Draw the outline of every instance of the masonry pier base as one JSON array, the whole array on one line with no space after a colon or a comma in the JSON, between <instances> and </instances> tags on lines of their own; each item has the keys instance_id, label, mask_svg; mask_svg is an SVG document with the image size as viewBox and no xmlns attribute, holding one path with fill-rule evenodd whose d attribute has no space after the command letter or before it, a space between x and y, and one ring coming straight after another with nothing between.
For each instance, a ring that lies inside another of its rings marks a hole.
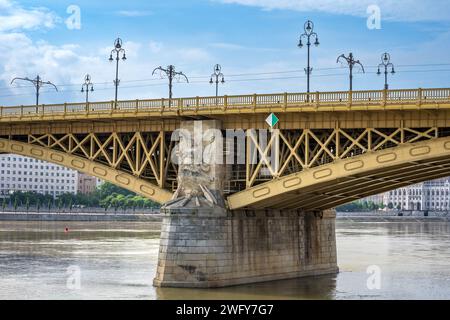
<instances>
[{"instance_id":1,"label":"masonry pier base","mask_svg":"<svg viewBox=\"0 0 450 320\"><path fill-rule=\"evenodd\" d=\"M214 212L207 213L206 209L186 210L181 209L164 209L165 216L163 220L157 272L153 285L160 287L219 287L309 276L337 273L335 229L335 212L331 210L315 212L268 210L246 210Z\"/></svg>"}]
</instances>

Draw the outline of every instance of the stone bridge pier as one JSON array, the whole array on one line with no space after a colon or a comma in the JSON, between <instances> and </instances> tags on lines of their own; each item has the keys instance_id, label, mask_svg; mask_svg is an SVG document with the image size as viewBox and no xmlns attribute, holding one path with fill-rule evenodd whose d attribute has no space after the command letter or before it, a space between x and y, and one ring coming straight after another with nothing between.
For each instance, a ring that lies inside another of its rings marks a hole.
<instances>
[{"instance_id":1,"label":"stone bridge pier","mask_svg":"<svg viewBox=\"0 0 450 320\"><path fill-rule=\"evenodd\" d=\"M223 195L223 184L226 174L227 166L220 163L205 163L197 157L205 150L209 150L209 157L222 146L212 134L204 134L211 129L221 129L220 121L182 121L177 154L179 163L178 188L172 200L165 204L161 210L164 215L162 226L157 272L154 281L154 286L167 287L217 287L334 273L338 272L336 253L335 228L335 214L333 210L306 212L298 210L282 211L273 209L261 210L228 210Z\"/></svg>"}]
</instances>

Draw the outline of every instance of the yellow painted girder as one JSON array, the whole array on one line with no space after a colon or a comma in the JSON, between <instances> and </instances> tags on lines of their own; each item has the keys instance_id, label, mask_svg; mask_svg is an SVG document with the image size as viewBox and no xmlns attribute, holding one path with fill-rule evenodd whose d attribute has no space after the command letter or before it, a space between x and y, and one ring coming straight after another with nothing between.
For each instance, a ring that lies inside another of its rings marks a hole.
<instances>
[{"instance_id":1,"label":"yellow painted girder","mask_svg":"<svg viewBox=\"0 0 450 320\"><path fill-rule=\"evenodd\" d=\"M350 176L364 176L366 173L387 170L390 168L397 167L413 162L425 162L446 157L450 157L450 137L436 138L420 142L401 144L398 146L382 150L368 152L360 155L344 159L340 159L328 164L306 169L300 172L292 174L252 187L229 196L227 200L230 209L236 209L255 206L259 203L265 203L271 201L275 202L285 196L293 195L292 193L301 194L303 190L307 190L317 185L325 185L329 187ZM358 188L354 188L353 194L358 194ZM424 180L429 180L424 174Z\"/></svg>"},{"instance_id":2,"label":"yellow painted girder","mask_svg":"<svg viewBox=\"0 0 450 320\"><path fill-rule=\"evenodd\" d=\"M43 146L10 140L4 139L0 139L0 153L9 153L21 155L49 162L82 172L109 182L134 192L162 204L170 200L173 194L167 190L161 188L149 182L132 175L94 161L67 153L53 150Z\"/></svg>"}]
</instances>

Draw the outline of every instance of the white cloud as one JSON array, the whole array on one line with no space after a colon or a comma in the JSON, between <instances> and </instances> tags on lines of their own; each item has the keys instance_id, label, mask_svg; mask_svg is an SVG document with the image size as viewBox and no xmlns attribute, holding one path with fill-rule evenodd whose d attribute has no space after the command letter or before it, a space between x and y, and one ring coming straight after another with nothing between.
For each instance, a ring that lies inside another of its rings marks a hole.
<instances>
[{"instance_id":1,"label":"white cloud","mask_svg":"<svg viewBox=\"0 0 450 320\"><path fill-rule=\"evenodd\" d=\"M25 9L21 7L16 3L9 0L0 0L0 11L2 12L0 15L0 31L25 30L33 30L41 28L53 28L61 19L56 14L45 8L39 7L29 9Z\"/></svg>"},{"instance_id":2,"label":"white cloud","mask_svg":"<svg viewBox=\"0 0 450 320\"><path fill-rule=\"evenodd\" d=\"M210 46L214 48L229 50L241 50L246 48L243 46L238 44L221 42L216 42L218 43L211 43Z\"/></svg>"},{"instance_id":3,"label":"white cloud","mask_svg":"<svg viewBox=\"0 0 450 320\"><path fill-rule=\"evenodd\" d=\"M0 105L32 104L34 100L34 89L25 83L10 84L11 79L15 77L22 77L35 78L38 73L46 81L50 81L59 87L59 93L45 87L42 91L41 103L60 103L66 101L81 101L83 97L80 92L81 84L86 73L91 74L95 89L91 100L109 100L114 96L113 81L115 70L115 64L107 61L113 45L101 44L87 54L80 45L70 43L55 45L46 41L32 39L25 31L19 32L11 31L9 32L0 32L0 43L4 43L0 55ZM190 74L195 66L201 65L210 58L209 52L204 49L189 47L177 48L161 42L147 40L146 42L127 41L122 44L128 58L125 62L120 61L119 74L121 81L119 91L119 99L138 99L167 96L167 83L156 76L151 76L151 72L156 66L161 65L175 64L178 70ZM190 92L184 84L177 84L176 94L180 95L184 92ZM142 78L151 80L142 82Z\"/></svg>"},{"instance_id":4,"label":"white cloud","mask_svg":"<svg viewBox=\"0 0 450 320\"><path fill-rule=\"evenodd\" d=\"M198 62L202 61L205 62L210 60L211 58L210 54L205 50L200 48L186 48L178 50L177 50L179 55L181 59L186 61L189 62Z\"/></svg>"},{"instance_id":5,"label":"white cloud","mask_svg":"<svg viewBox=\"0 0 450 320\"><path fill-rule=\"evenodd\" d=\"M160 51L164 48L163 47L162 43L154 41L150 41L149 46L151 52L153 53L157 53L162 52Z\"/></svg>"},{"instance_id":6,"label":"white cloud","mask_svg":"<svg viewBox=\"0 0 450 320\"><path fill-rule=\"evenodd\" d=\"M314 11L325 12L335 14L343 14L362 17L367 17L367 8L371 5L378 5L381 10L382 19L401 21L450 21L450 2L447 0L435 0L430 3L429 1L417 0L212 0L224 3L259 7L266 10L281 9L309 12Z\"/></svg>"}]
</instances>

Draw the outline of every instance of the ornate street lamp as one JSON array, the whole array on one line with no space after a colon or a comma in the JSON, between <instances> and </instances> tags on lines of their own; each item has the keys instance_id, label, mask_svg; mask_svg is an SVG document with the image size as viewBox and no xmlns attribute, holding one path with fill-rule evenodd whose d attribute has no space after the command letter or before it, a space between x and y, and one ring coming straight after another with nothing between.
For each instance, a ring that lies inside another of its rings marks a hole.
<instances>
[{"instance_id":1,"label":"ornate street lamp","mask_svg":"<svg viewBox=\"0 0 450 320\"><path fill-rule=\"evenodd\" d=\"M377 75L381 75L380 67L383 68L384 68L385 82L384 89L387 90L388 90L389 87L388 82L388 68L391 68L390 74L395 74L395 71L394 66L390 61L390 56L388 53L384 53L381 58L382 62L378 67Z\"/></svg>"},{"instance_id":2,"label":"ornate street lamp","mask_svg":"<svg viewBox=\"0 0 450 320\"><path fill-rule=\"evenodd\" d=\"M218 95L218 90L219 82L223 84L225 83L224 76L221 72L221 66L218 64L216 64L213 69L214 71L212 75L211 76L209 83L212 84L216 83L216 98ZM215 80L212 79L214 78Z\"/></svg>"},{"instance_id":3,"label":"ornate street lamp","mask_svg":"<svg viewBox=\"0 0 450 320\"><path fill-rule=\"evenodd\" d=\"M124 62L127 59L125 51L122 47L122 41L120 38L116 38L114 45L114 49L111 52L109 59L112 62L114 60L113 56L115 56L116 64L116 76L114 81L115 89L115 108L117 108L118 90L119 83L120 81L118 78L119 72L118 74L119 66L119 61L121 58Z\"/></svg>"},{"instance_id":4,"label":"ornate street lamp","mask_svg":"<svg viewBox=\"0 0 450 320\"><path fill-rule=\"evenodd\" d=\"M314 29L314 25L312 21L309 20L305 22L304 27L304 32L300 37L299 44L298 42L298 47L302 49L303 45L302 39L305 38L307 42L306 41L307 49L307 67L305 70L305 72L307 76L307 93L310 93L310 76L312 72L312 68L310 66L310 56L311 38L315 39L314 40L314 44L316 47L320 45L319 44L318 35L313 31Z\"/></svg>"},{"instance_id":5,"label":"ornate street lamp","mask_svg":"<svg viewBox=\"0 0 450 320\"><path fill-rule=\"evenodd\" d=\"M93 84L91 82L91 78L89 74L88 73L85 77L85 82L86 83L82 84L81 92L84 93L85 91L86 95L86 105L89 101L89 92L93 92L94 90Z\"/></svg>"}]
</instances>

